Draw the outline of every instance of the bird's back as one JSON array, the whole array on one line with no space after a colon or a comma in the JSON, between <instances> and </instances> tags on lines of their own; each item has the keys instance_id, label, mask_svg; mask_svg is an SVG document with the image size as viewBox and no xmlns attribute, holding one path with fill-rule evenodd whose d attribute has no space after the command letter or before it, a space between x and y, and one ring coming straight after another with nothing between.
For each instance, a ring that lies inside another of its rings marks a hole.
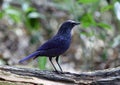
<instances>
[{"instance_id":1,"label":"bird's back","mask_svg":"<svg viewBox=\"0 0 120 85\"><path fill-rule=\"evenodd\" d=\"M71 35L63 36L65 35L57 35L55 36L49 40L37 49L37 51L41 51L42 53L41 52L42 56L46 56L51 57L49 56L53 57L61 55L63 53L69 48L71 40Z\"/></svg>"}]
</instances>

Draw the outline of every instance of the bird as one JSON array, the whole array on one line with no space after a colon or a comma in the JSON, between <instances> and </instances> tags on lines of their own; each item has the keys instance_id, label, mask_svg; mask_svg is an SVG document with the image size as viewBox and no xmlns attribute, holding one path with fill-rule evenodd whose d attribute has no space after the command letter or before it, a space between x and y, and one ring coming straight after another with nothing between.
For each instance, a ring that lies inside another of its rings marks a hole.
<instances>
[{"instance_id":1,"label":"bird","mask_svg":"<svg viewBox=\"0 0 120 85\"><path fill-rule=\"evenodd\" d=\"M81 23L73 20L67 20L63 22L60 27L58 31L55 36L54 36L39 47L38 48L37 50L36 50L31 54L23 58L18 62L21 63L32 58L32 59L36 59L38 57L43 56L48 57L50 62L51 62L51 64L56 72L58 72L58 71L52 61L53 57L55 57L56 62L58 65L61 72L63 72L63 71L58 61L59 61L59 56L65 52L67 51L70 46L71 40L71 31L74 27L75 26L80 24Z\"/></svg>"}]
</instances>

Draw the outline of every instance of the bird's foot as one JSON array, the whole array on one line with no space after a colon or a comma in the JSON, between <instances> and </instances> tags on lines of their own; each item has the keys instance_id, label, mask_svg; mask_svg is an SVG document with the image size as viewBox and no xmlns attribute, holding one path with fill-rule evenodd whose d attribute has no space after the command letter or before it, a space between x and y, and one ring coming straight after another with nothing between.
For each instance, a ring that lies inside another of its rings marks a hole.
<instances>
[{"instance_id":1,"label":"bird's foot","mask_svg":"<svg viewBox=\"0 0 120 85\"><path fill-rule=\"evenodd\" d=\"M56 71L52 71L58 74L62 74L63 72L55 70Z\"/></svg>"}]
</instances>

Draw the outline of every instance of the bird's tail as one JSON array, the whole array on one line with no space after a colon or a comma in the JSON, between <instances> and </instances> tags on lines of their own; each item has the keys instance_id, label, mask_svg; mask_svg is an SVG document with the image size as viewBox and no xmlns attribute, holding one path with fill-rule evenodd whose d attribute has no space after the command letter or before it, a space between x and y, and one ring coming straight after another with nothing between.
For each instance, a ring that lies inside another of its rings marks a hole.
<instances>
[{"instance_id":1,"label":"bird's tail","mask_svg":"<svg viewBox=\"0 0 120 85\"><path fill-rule=\"evenodd\" d=\"M40 54L39 50L38 52L37 50L36 52L34 52L31 54L20 60L19 63L21 63L25 61L31 59L29 58L33 58Z\"/></svg>"}]
</instances>

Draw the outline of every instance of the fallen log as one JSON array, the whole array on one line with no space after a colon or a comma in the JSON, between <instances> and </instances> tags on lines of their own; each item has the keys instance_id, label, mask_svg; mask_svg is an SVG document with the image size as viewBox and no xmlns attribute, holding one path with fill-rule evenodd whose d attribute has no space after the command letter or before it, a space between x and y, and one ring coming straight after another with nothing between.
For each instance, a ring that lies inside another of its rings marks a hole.
<instances>
[{"instance_id":1,"label":"fallen log","mask_svg":"<svg viewBox=\"0 0 120 85\"><path fill-rule=\"evenodd\" d=\"M78 74L67 72L59 72L43 70L42 71L37 69L25 68L16 67L10 66L0 66L0 83L6 82L17 83L27 83L24 85L28 84L26 85L41 84L49 84L47 85L53 84L64 85L68 84L72 84L89 85L120 85L120 67L113 68L102 70L95 71L91 72L83 72Z\"/></svg>"}]
</instances>

